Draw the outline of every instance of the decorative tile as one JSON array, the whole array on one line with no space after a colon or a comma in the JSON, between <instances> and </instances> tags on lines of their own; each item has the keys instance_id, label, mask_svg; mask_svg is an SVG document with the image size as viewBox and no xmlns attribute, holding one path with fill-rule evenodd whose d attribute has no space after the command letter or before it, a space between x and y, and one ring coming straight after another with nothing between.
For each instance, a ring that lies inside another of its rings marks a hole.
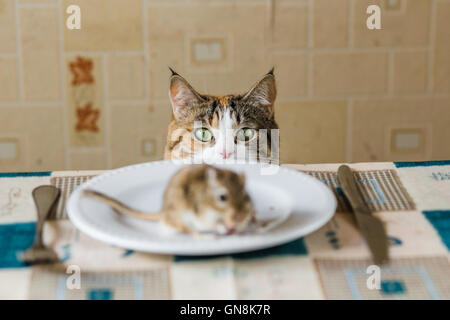
<instances>
[{"instance_id":1,"label":"decorative tile","mask_svg":"<svg viewBox=\"0 0 450 320\"><path fill-rule=\"evenodd\" d=\"M96 1L84 0L64 0L62 3L62 8L66 8L70 5L77 5L81 8L81 30L71 30L67 28L63 28L64 36L64 49L67 51L94 51L117 50L139 50L143 48L142 35L142 0L130 0L125 2L120 0L100 0ZM68 16L64 11L63 16Z\"/></svg>"},{"instance_id":2,"label":"decorative tile","mask_svg":"<svg viewBox=\"0 0 450 320\"><path fill-rule=\"evenodd\" d=\"M440 159L450 158L450 150L447 146L450 138L450 131L446 130L449 124L447 120L450 116L450 99L446 98L393 98L395 99L355 100L351 106L349 112L351 126L350 131L350 161L355 162L382 161L388 160L401 161ZM417 141L416 147L403 148L391 147L396 138L396 133L409 133L414 135L400 137L400 145L406 146Z\"/></svg>"},{"instance_id":3,"label":"decorative tile","mask_svg":"<svg viewBox=\"0 0 450 320\"><path fill-rule=\"evenodd\" d=\"M151 99L162 99L167 100L168 84L170 73L167 66L173 67L177 72L183 76L200 92L219 95L245 92L272 67L268 62L266 47L267 5L262 2L239 2L239 4L221 1L211 5L200 2L178 4L174 6L167 6L167 4L150 2L147 6L148 23L147 27L149 55L150 95ZM200 46L197 49L198 58L193 57L195 43ZM218 21L233 21L233 23L218 23ZM206 63L204 58L209 59L212 63ZM202 63L196 62L199 57Z\"/></svg>"},{"instance_id":4,"label":"decorative tile","mask_svg":"<svg viewBox=\"0 0 450 320\"><path fill-rule=\"evenodd\" d=\"M15 162L19 160L20 156L20 141L16 138L6 137L0 137L0 164L3 162Z\"/></svg>"},{"instance_id":5,"label":"decorative tile","mask_svg":"<svg viewBox=\"0 0 450 320\"><path fill-rule=\"evenodd\" d=\"M425 149L427 132L426 128L395 128L391 130L390 146L392 153L404 153L423 154L425 153Z\"/></svg>"},{"instance_id":6,"label":"decorative tile","mask_svg":"<svg viewBox=\"0 0 450 320\"><path fill-rule=\"evenodd\" d=\"M232 67L232 47L233 47L231 35L224 34L226 35L208 36L190 36L188 35L185 41L188 47L186 50L188 54L188 65L192 71L196 71L203 70L212 72L229 71Z\"/></svg>"},{"instance_id":7,"label":"decorative tile","mask_svg":"<svg viewBox=\"0 0 450 320\"><path fill-rule=\"evenodd\" d=\"M100 57L77 56L67 59L67 81L67 114L69 129L69 141L71 146L104 146L104 121L103 108L102 63Z\"/></svg>"},{"instance_id":8,"label":"decorative tile","mask_svg":"<svg viewBox=\"0 0 450 320\"><path fill-rule=\"evenodd\" d=\"M446 256L439 257L393 259L387 265L380 267L380 285L379 289L369 289L367 283L372 281L368 278L373 276L372 272L368 272L367 269L372 263L366 260L342 260L320 259L316 260L316 264L319 271L322 283L325 293L327 299L347 299L362 300L397 299L425 299L423 300L449 299L450 295L450 266Z\"/></svg>"}]
</instances>

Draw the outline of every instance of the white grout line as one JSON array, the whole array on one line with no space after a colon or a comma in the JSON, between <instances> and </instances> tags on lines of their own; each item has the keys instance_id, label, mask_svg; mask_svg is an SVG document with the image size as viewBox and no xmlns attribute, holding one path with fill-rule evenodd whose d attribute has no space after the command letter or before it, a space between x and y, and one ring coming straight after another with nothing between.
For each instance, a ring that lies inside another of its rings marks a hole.
<instances>
[{"instance_id":1,"label":"white grout line","mask_svg":"<svg viewBox=\"0 0 450 320\"><path fill-rule=\"evenodd\" d=\"M433 0L430 5L431 5L431 10L429 22L429 40L428 57L427 90L430 93L432 93L434 89L434 73L435 67L434 69L435 58L434 60L435 52L435 44L436 30L437 20L436 22L437 14L437 1Z\"/></svg>"},{"instance_id":2,"label":"white grout line","mask_svg":"<svg viewBox=\"0 0 450 320\"><path fill-rule=\"evenodd\" d=\"M64 40L63 31L65 27L62 15L62 11L61 0L58 0L58 20L59 30L58 34L59 48L59 57L60 73L61 93L61 97L63 101L62 106L62 115L63 143L64 161L64 165L65 169L69 169L69 154L68 156L69 140L68 109L66 87L65 58L63 54L64 50Z\"/></svg>"},{"instance_id":3,"label":"white grout line","mask_svg":"<svg viewBox=\"0 0 450 320\"><path fill-rule=\"evenodd\" d=\"M393 47L383 46L377 47L345 48L347 47L339 48L315 48L307 49L309 48L289 49L275 49L273 53L281 53L279 54L288 53L309 53L307 52L316 53L331 53L329 54L338 53L373 53L386 52L386 50L391 50L395 52L400 51L412 51L410 52L419 51L424 51L429 50L429 45L425 46L403 46L405 47L399 46Z\"/></svg>"},{"instance_id":4,"label":"white grout line","mask_svg":"<svg viewBox=\"0 0 450 320\"><path fill-rule=\"evenodd\" d=\"M19 83L18 87L19 95L18 93L19 98L19 102L24 100L24 84L23 65L22 50L20 40L21 37L20 32L19 13L18 4L15 0L14 5L15 22L16 36L16 47L17 61L18 79Z\"/></svg>"},{"instance_id":5,"label":"white grout line","mask_svg":"<svg viewBox=\"0 0 450 320\"><path fill-rule=\"evenodd\" d=\"M418 99L441 98L450 98L450 93L437 93L433 94L427 93L416 93L418 94L404 93L406 94L399 93L392 95L376 93L372 94L346 94L344 93L340 95L327 95L313 96L315 95L309 97L305 96L289 97L283 97L277 98L277 102L293 102L316 101L325 101L344 100L348 99L361 100L384 100L407 99Z\"/></svg>"},{"instance_id":6,"label":"white grout line","mask_svg":"<svg viewBox=\"0 0 450 320\"><path fill-rule=\"evenodd\" d=\"M102 54L101 58L102 74L102 98L104 117L103 116L104 132L104 144L106 156L106 169L111 168L112 159L111 158L111 145L110 141L111 131L111 119L109 105L107 101L108 93L108 88L107 83L109 80L106 66L106 62L107 56Z\"/></svg>"},{"instance_id":7,"label":"white grout line","mask_svg":"<svg viewBox=\"0 0 450 320\"><path fill-rule=\"evenodd\" d=\"M345 116L346 120L346 127L345 131L346 135L345 140L345 159L346 163L350 163L351 161L352 148L351 137L352 128L351 109L353 106L353 101L350 97L350 99L347 99L346 106L346 112Z\"/></svg>"},{"instance_id":8,"label":"white grout line","mask_svg":"<svg viewBox=\"0 0 450 320\"><path fill-rule=\"evenodd\" d=\"M145 5L145 0L142 0L142 17L141 15L142 23L142 44L144 59L144 90L145 98L148 99L150 98L150 64L149 60L150 56L148 36L148 14L147 10L149 10Z\"/></svg>"},{"instance_id":9,"label":"white grout line","mask_svg":"<svg viewBox=\"0 0 450 320\"><path fill-rule=\"evenodd\" d=\"M307 24L307 45L306 54L307 52L306 59L306 74L307 72L306 81L306 96L310 97L312 95L313 87L312 80L313 82L313 74L312 70L313 66L312 62L313 38L313 8L314 10L313 4L313 0L308 0L308 4L307 13L308 17Z\"/></svg>"},{"instance_id":10,"label":"white grout line","mask_svg":"<svg viewBox=\"0 0 450 320\"><path fill-rule=\"evenodd\" d=\"M394 54L392 51L388 51L387 54L387 74L386 87L386 91L389 96L392 96L394 91Z\"/></svg>"},{"instance_id":11,"label":"white grout line","mask_svg":"<svg viewBox=\"0 0 450 320\"><path fill-rule=\"evenodd\" d=\"M349 0L348 6L349 4L348 13L348 35L347 33L348 39L347 38L348 43L348 48L354 48L354 34L353 30L354 18L354 8L355 4L354 0Z\"/></svg>"},{"instance_id":12,"label":"white grout line","mask_svg":"<svg viewBox=\"0 0 450 320\"><path fill-rule=\"evenodd\" d=\"M106 54L127 55L142 55L144 51L140 50L119 50L121 51L115 50L97 50L93 51L67 51L63 53L67 56L85 55L88 56L101 56Z\"/></svg>"},{"instance_id":13,"label":"white grout line","mask_svg":"<svg viewBox=\"0 0 450 320\"><path fill-rule=\"evenodd\" d=\"M28 3L24 2L17 3L17 6L20 8L59 8L59 0L58 1L46 3L38 3L32 2ZM18 0L14 1L17 2L17 1Z\"/></svg>"}]
</instances>

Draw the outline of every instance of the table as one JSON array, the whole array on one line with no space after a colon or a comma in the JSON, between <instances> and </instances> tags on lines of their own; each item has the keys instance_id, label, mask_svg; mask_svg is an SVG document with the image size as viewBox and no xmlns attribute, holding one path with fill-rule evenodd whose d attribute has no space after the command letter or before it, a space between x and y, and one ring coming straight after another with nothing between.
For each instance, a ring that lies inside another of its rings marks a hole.
<instances>
[{"instance_id":1,"label":"table","mask_svg":"<svg viewBox=\"0 0 450 320\"><path fill-rule=\"evenodd\" d=\"M337 213L331 221L319 230L305 237L277 247L246 253L215 257L190 257L148 254L114 247L92 239L75 229L67 218L64 207L67 197L76 186L103 171L72 171L0 174L0 299L400 299L450 299L450 265L449 260L450 234L450 161L431 161L427 162L362 163L350 164L366 201L375 215L384 222L390 242L390 263L379 268L371 266L370 254L354 223L353 217L342 195L336 175L339 164L285 165L316 177L331 187L338 200ZM57 211L46 225L44 231L45 242L56 250L61 261L58 265L27 267L15 256L32 244L35 231L36 214L31 194L33 188L43 184L55 184L63 190Z\"/></svg>"}]
</instances>

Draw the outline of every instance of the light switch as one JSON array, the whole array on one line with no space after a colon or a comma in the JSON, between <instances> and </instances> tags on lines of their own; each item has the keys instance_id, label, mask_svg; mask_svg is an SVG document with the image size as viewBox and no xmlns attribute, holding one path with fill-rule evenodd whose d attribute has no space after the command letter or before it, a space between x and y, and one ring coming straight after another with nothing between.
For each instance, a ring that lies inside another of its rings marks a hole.
<instances>
[{"instance_id":1,"label":"light switch","mask_svg":"<svg viewBox=\"0 0 450 320\"><path fill-rule=\"evenodd\" d=\"M0 160L14 160L18 158L18 141L15 139L7 138L5 139L0 139Z\"/></svg>"}]
</instances>

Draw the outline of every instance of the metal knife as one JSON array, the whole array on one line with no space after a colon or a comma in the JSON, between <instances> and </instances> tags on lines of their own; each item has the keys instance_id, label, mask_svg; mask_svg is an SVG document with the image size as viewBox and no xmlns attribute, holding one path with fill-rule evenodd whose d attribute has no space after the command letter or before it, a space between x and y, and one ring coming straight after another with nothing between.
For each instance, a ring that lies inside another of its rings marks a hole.
<instances>
[{"instance_id":1,"label":"metal knife","mask_svg":"<svg viewBox=\"0 0 450 320\"><path fill-rule=\"evenodd\" d=\"M338 177L341 187L353 210L358 228L359 228L370 250L375 264L380 265L388 261L388 241L385 229L381 221L376 217L374 217L366 204L357 186L351 169L346 165L341 165L338 170Z\"/></svg>"}]
</instances>

